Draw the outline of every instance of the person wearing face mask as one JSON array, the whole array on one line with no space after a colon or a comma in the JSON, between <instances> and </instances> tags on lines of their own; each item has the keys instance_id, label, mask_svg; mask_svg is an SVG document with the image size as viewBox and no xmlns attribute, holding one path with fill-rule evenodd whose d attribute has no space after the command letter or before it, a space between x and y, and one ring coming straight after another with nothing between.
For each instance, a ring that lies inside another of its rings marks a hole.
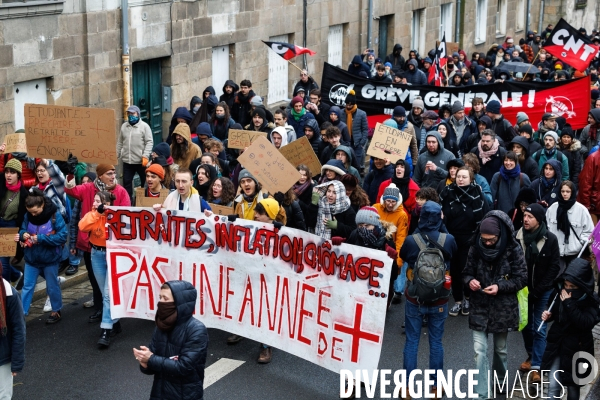
<instances>
[{"instance_id":1,"label":"person wearing face mask","mask_svg":"<svg viewBox=\"0 0 600 400\"><path fill-rule=\"evenodd\" d=\"M494 206L494 209L500 210L508 213L517 197L521 188L530 186L531 182L526 174L522 173L518 161L518 156L513 151L509 151L504 155L504 160L499 172L495 173L490 184Z\"/></svg>"},{"instance_id":2,"label":"person wearing face mask","mask_svg":"<svg viewBox=\"0 0 600 400\"><path fill-rule=\"evenodd\" d=\"M117 158L123 162L123 185L131 198L133 194L133 189L132 185L133 179L136 173L138 174L142 187L145 183L145 167L151 156L153 145L153 134L148 124L141 120L141 110L136 106L130 106L127 110L127 116L128 120L122 124L117 141Z\"/></svg>"},{"instance_id":3,"label":"person wearing face mask","mask_svg":"<svg viewBox=\"0 0 600 400\"><path fill-rule=\"evenodd\" d=\"M557 202L551 205L546 212L546 217L549 231L555 234L557 238L560 251L560 261L561 269L566 267L576 256L587 242L593 231L595 225L586 207L580 203L576 201L577 187L572 181L563 181L560 185L560 196Z\"/></svg>"},{"instance_id":4,"label":"person wearing face mask","mask_svg":"<svg viewBox=\"0 0 600 400\"><path fill-rule=\"evenodd\" d=\"M467 260L468 251L471 243L471 238L485 215L489 208L480 188L474 181L474 172L468 167L463 166L458 169L455 182L445 187L439 195L443 213L444 222L448 231L455 238L458 248L457 254L451 261L452 292L455 302L449 312L450 316L469 315L470 311L470 302L471 292L460 277Z\"/></svg>"},{"instance_id":5,"label":"person wearing face mask","mask_svg":"<svg viewBox=\"0 0 600 400\"><path fill-rule=\"evenodd\" d=\"M558 398L564 394L566 388L567 400L578 400L580 396L580 387L572 380L576 373L573 369L573 365L581 365L573 362L576 352L585 352L594 355L594 338L592 330L600 317L598 296L594 291L594 281L593 268L587 260L579 258L572 262L567 269L558 278L550 297L557 298L552 308L542 312L542 320L547 323L554 321L548 332L546 346L542 361L542 368L549 371L549 385L547 397L552 398Z\"/></svg>"},{"instance_id":6,"label":"person wearing face mask","mask_svg":"<svg viewBox=\"0 0 600 400\"><path fill-rule=\"evenodd\" d=\"M235 121L231 118L228 105L224 101L217 104L209 122L210 126L213 136L222 141L228 138L229 129L235 124Z\"/></svg>"},{"instance_id":7,"label":"person wearing face mask","mask_svg":"<svg viewBox=\"0 0 600 400\"><path fill-rule=\"evenodd\" d=\"M524 251L528 274L527 284L529 291L528 305L529 309L528 323L522 332L525 346L528 356L527 360L521 364L520 371L528 373L532 370L529 380L533 383L541 383L540 371L542 358L546 344L546 323L539 329L542 313L547 305L551 292L552 284L560 272L559 257L559 243L555 234L548 229L546 222L546 211L541 205L534 203L525 208L523 219L523 227L517 232L516 237Z\"/></svg>"},{"instance_id":8,"label":"person wearing face mask","mask_svg":"<svg viewBox=\"0 0 600 400\"><path fill-rule=\"evenodd\" d=\"M204 324L193 316L198 294L197 290L190 282L179 280L165 282L161 287L155 320L156 324L149 347L141 346L133 349L133 355L140 365L140 371L147 375L155 375L150 396L151 399L181 398L202 400L204 392L203 385L209 339L207 329Z\"/></svg>"},{"instance_id":9,"label":"person wearing face mask","mask_svg":"<svg viewBox=\"0 0 600 400\"><path fill-rule=\"evenodd\" d=\"M190 107L188 111L192 117L196 115L196 114L199 110L202 104L202 100L201 98L197 96L193 96L190 102Z\"/></svg>"}]
</instances>

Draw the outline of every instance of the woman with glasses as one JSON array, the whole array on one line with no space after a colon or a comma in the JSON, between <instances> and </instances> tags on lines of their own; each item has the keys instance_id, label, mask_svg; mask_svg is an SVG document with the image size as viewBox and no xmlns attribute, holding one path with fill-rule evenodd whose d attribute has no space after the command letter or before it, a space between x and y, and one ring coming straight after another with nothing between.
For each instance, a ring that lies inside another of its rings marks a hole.
<instances>
[{"instance_id":1,"label":"woman with glasses","mask_svg":"<svg viewBox=\"0 0 600 400\"><path fill-rule=\"evenodd\" d=\"M470 240L489 208L488 204L483 195L481 189L475 182L473 169L463 166L457 170L454 182L444 188L439 196L442 207L444 222L449 233L453 235L457 244L458 250L451 261L450 271L452 282L452 293L456 304L449 310L449 315L453 316L464 315L469 315L470 309L469 299L471 290L463 284L462 271L465 267L470 246Z\"/></svg>"}]
</instances>

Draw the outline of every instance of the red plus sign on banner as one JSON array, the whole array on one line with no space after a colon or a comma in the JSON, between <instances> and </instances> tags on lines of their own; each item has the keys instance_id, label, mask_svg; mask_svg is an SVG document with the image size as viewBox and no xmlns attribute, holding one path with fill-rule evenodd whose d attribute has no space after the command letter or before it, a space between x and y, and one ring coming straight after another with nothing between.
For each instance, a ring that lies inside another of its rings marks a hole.
<instances>
[{"instance_id":1,"label":"red plus sign on banner","mask_svg":"<svg viewBox=\"0 0 600 400\"><path fill-rule=\"evenodd\" d=\"M348 334L352 336L352 341L351 362L358 363L358 356L360 341L362 339L371 341L376 343L380 343L380 336L366 331L361 331L361 324L363 307L363 303L357 303L356 306L353 326L350 326L337 323L334 324L334 329L337 331Z\"/></svg>"}]
</instances>

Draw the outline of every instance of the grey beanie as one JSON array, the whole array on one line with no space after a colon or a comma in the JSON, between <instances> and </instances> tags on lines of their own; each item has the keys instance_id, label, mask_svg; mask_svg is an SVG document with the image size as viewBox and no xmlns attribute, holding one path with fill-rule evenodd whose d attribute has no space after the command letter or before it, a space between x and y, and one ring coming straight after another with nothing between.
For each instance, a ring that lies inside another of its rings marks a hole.
<instances>
[{"instance_id":1,"label":"grey beanie","mask_svg":"<svg viewBox=\"0 0 600 400\"><path fill-rule=\"evenodd\" d=\"M424 103L421 97L417 97L412 103L412 108L420 108L421 110L425 110Z\"/></svg>"},{"instance_id":2,"label":"grey beanie","mask_svg":"<svg viewBox=\"0 0 600 400\"><path fill-rule=\"evenodd\" d=\"M558 143L559 139L557 133L553 131L549 131L545 133L543 137L544 141L547 136L548 136L552 137L554 139L555 143Z\"/></svg>"},{"instance_id":3,"label":"grey beanie","mask_svg":"<svg viewBox=\"0 0 600 400\"><path fill-rule=\"evenodd\" d=\"M452 106L452 114L454 114L460 111L464 111L464 107L462 103L459 101L455 101Z\"/></svg>"},{"instance_id":4,"label":"grey beanie","mask_svg":"<svg viewBox=\"0 0 600 400\"><path fill-rule=\"evenodd\" d=\"M263 101L261 97L257 95L255 95L255 96L251 98L250 103L253 106L261 106L263 105Z\"/></svg>"},{"instance_id":5,"label":"grey beanie","mask_svg":"<svg viewBox=\"0 0 600 400\"><path fill-rule=\"evenodd\" d=\"M255 177L246 169L244 169L240 171L238 178L238 181L241 185L241 181L246 178L248 178L253 179L257 186L259 183Z\"/></svg>"},{"instance_id":6,"label":"grey beanie","mask_svg":"<svg viewBox=\"0 0 600 400\"><path fill-rule=\"evenodd\" d=\"M374 207L369 206L365 206L360 209L356 214L355 220L356 224L361 224L361 223L373 225L381 228L380 217L377 211Z\"/></svg>"},{"instance_id":7,"label":"grey beanie","mask_svg":"<svg viewBox=\"0 0 600 400\"><path fill-rule=\"evenodd\" d=\"M528 115L524 112L518 112L517 115L517 124L521 124L521 123L526 121L530 119L529 118Z\"/></svg>"}]
</instances>

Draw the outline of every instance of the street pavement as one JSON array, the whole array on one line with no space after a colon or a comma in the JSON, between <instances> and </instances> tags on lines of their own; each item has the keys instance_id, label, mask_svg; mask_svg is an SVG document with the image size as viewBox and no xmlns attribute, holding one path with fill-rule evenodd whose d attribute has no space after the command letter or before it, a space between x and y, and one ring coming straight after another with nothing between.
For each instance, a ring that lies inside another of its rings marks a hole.
<instances>
[{"instance_id":1,"label":"street pavement","mask_svg":"<svg viewBox=\"0 0 600 400\"><path fill-rule=\"evenodd\" d=\"M24 371L15 378L14 399L149 399L152 377L141 374L131 348L149 344L154 325L153 321L122 319L123 332L114 338L109 349L99 350L96 345L100 332L99 324L90 324L87 320L90 310L82 307L83 302L91 298L90 284L83 283L63 290L64 305L62 321L53 325L44 324L48 314L42 314L43 298L34 304L27 323L26 361ZM339 398L339 375L278 349L274 349L272 363L263 366L256 362L260 349L258 342L246 339L231 347L226 344L227 332L209 328L210 342L208 352L204 399L286 399L310 400ZM474 369L472 334L468 327L468 317L448 317L444 336L445 354L445 369ZM404 302L389 309L379 368L395 370L402 368L403 350L406 337L402 334L401 323L404 313ZM508 345L509 365L509 379L513 381L519 365L526 357L520 333L510 333ZM428 336L425 328L421 336L418 368L428 369ZM463 378L462 390L466 390L466 380ZM374 398L380 398L379 387Z\"/></svg>"}]
</instances>

